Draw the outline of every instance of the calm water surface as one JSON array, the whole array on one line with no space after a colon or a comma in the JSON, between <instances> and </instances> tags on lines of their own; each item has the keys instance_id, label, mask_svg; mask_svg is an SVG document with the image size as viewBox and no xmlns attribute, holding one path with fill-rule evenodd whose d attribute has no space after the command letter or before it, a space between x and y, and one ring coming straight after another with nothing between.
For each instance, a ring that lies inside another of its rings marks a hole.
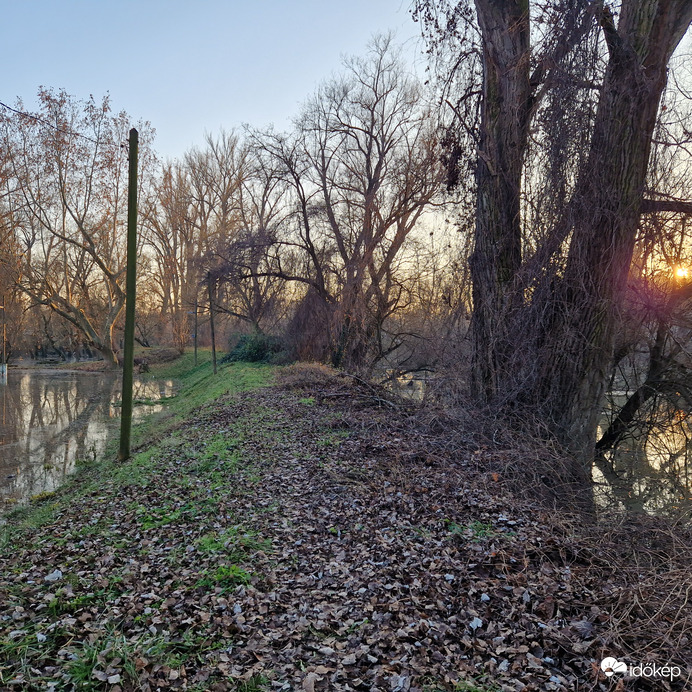
<instances>
[{"instance_id":1,"label":"calm water surface","mask_svg":"<svg viewBox=\"0 0 692 692\"><path fill-rule=\"evenodd\" d=\"M38 494L56 489L74 469L77 460L92 460L104 453L107 444L112 437L119 434L121 382L117 374L10 368L5 383L0 382L0 509L9 502L22 500ZM135 380L133 398L150 403L174 394L173 382ZM161 409L162 404L134 406L134 419Z\"/></svg>"},{"instance_id":2,"label":"calm water surface","mask_svg":"<svg viewBox=\"0 0 692 692\"><path fill-rule=\"evenodd\" d=\"M620 443L616 451L608 453L604 458L596 459L593 472L596 500L600 505L615 506L628 511L662 515L692 517L692 439L689 428L683 425L676 425L646 437L641 431L635 430L632 436Z\"/></svg>"}]
</instances>

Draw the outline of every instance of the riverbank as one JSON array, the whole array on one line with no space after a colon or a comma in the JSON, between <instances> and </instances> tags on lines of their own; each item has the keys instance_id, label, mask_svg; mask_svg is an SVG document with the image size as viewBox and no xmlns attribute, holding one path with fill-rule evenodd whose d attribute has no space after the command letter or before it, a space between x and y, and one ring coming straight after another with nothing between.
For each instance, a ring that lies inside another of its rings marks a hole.
<instances>
[{"instance_id":1,"label":"riverbank","mask_svg":"<svg viewBox=\"0 0 692 692\"><path fill-rule=\"evenodd\" d=\"M55 492L84 460L100 459L107 454L108 446L119 433L121 372L105 369L103 361L90 361L49 366L17 360L0 384L0 524L6 510L35 496ZM135 374L133 389L135 421L163 408L162 404L174 394L175 385L172 380L145 373Z\"/></svg>"},{"instance_id":2,"label":"riverbank","mask_svg":"<svg viewBox=\"0 0 692 692\"><path fill-rule=\"evenodd\" d=\"M436 426L422 420L415 405L390 398L385 392L319 368L300 366L279 371L280 386L267 386L276 371L265 366L225 365L215 379L208 363L194 370L188 357L168 366L167 376L180 379L180 393L164 413L134 428L134 458L124 466L106 462L83 470L65 489L13 517L0 551L0 685L3 689L206 690L467 690L684 690L690 687L692 615L688 606L690 534L648 517L613 519L608 527L546 509L503 481L502 450L450 445L442 413ZM679 666L681 675L672 681L604 677L598 663L609 654L633 664L642 661Z\"/></svg>"},{"instance_id":3,"label":"riverbank","mask_svg":"<svg viewBox=\"0 0 692 692\"><path fill-rule=\"evenodd\" d=\"M120 372L112 364L102 359L87 359L83 360L71 359L66 360L52 359L46 359L34 360L30 358L19 357L10 362L10 369L20 371L25 370L45 372L58 372L98 373ZM172 348L144 348L137 344L135 348L135 365L139 366L144 362L145 370L152 366L159 366L177 361L180 357L180 352ZM201 350L203 354L209 349Z\"/></svg>"}]
</instances>

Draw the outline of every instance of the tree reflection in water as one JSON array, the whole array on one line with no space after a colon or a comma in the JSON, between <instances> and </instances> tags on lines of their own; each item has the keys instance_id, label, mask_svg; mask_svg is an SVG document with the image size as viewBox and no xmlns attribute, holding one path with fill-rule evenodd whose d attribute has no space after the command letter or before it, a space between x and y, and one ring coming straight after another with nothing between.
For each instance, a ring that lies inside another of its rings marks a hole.
<instances>
[{"instance_id":1,"label":"tree reflection in water","mask_svg":"<svg viewBox=\"0 0 692 692\"><path fill-rule=\"evenodd\" d=\"M21 500L57 488L74 468L77 461L90 461L103 454L110 437L117 434L120 411L118 404L121 386L119 377L111 373L86 373L9 369L6 385L0 385L0 497L1 501ZM134 398L150 402L173 395L173 382L135 382ZM161 406L143 406L135 409L137 417L161 409Z\"/></svg>"},{"instance_id":2,"label":"tree reflection in water","mask_svg":"<svg viewBox=\"0 0 692 692\"><path fill-rule=\"evenodd\" d=\"M677 407L675 402L665 399L652 399L637 426L632 428L614 449L595 458L594 476L597 486L596 492L600 504L614 504L629 511L673 515L690 515L692 511L692 421L689 411Z\"/></svg>"}]
</instances>

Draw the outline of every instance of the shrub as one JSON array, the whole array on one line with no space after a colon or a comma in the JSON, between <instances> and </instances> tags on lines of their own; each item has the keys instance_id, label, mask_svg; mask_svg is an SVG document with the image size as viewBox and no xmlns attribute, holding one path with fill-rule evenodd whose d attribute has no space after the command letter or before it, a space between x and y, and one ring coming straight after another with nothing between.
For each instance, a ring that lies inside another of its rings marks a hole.
<instances>
[{"instance_id":1,"label":"shrub","mask_svg":"<svg viewBox=\"0 0 692 692\"><path fill-rule=\"evenodd\" d=\"M147 365L158 364L162 364L172 362L180 358L181 354L177 349L169 348L160 348L148 350L142 353L142 359L146 358Z\"/></svg>"},{"instance_id":2,"label":"shrub","mask_svg":"<svg viewBox=\"0 0 692 692\"><path fill-rule=\"evenodd\" d=\"M268 335L261 333L240 335L235 345L230 351L222 360L222 362L271 362L275 363L286 362L286 355L285 346L282 340L278 337Z\"/></svg>"}]
</instances>

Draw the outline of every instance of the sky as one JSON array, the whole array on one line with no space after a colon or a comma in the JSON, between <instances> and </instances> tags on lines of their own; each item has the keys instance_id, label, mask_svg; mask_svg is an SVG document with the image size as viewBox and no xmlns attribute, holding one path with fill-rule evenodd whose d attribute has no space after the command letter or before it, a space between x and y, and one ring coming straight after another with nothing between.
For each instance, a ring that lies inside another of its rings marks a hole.
<instances>
[{"instance_id":1,"label":"sky","mask_svg":"<svg viewBox=\"0 0 692 692\"><path fill-rule=\"evenodd\" d=\"M392 30L414 70L422 75L424 63L418 25L412 21L407 0L0 0L3 15L0 36L4 57L0 91L0 101L13 106L19 96L30 111L39 86L62 89L81 99L110 94L113 109L126 111L136 120L149 120L157 132L154 148L163 159L180 157L192 146L202 146L206 132L237 129L245 123L263 128L272 124L279 130L287 129L303 103L324 79L339 71L343 56L364 54L371 36Z\"/></svg>"}]
</instances>

